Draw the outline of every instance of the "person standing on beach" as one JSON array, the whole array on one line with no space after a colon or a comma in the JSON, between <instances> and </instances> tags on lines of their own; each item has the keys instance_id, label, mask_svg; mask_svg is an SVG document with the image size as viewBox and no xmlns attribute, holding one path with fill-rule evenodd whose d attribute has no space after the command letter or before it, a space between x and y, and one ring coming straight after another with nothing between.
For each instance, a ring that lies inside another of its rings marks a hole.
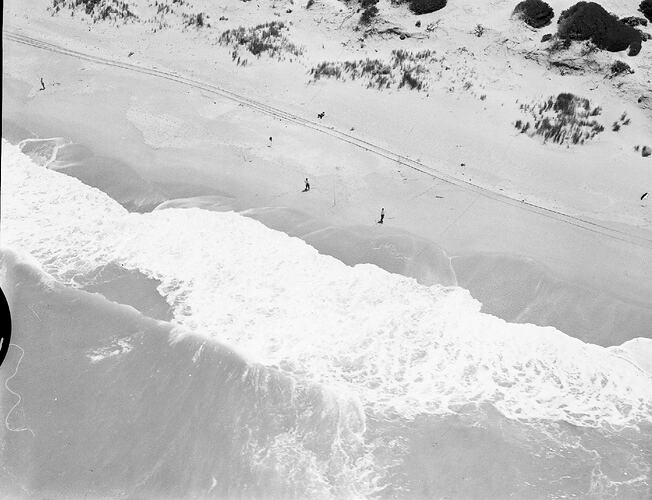
<instances>
[{"instance_id":1,"label":"person standing on beach","mask_svg":"<svg viewBox=\"0 0 652 500\"><path fill-rule=\"evenodd\" d=\"M306 178L305 181L305 187L303 191L304 192L310 191L310 184L308 180L308 178Z\"/></svg>"},{"instance_id":2,"label":"person standing on beach","mask_svg":"<svg viewBox=\"0 0 652 500\"><path fill-rule=\"evenodd\" d=\"M269 137L269 142L268 147L271 147L272 143L272 136Z\"/></svg>"},{"instance_id":3,"label":"person standing on beach","mask_svg":"<svg viewBox=\"0 0 652 500\"><path fill-rule=\"evenodd\" d=\"M384 208L381 208L380 219L378 222L379 224L383 224L384 220L385 213Z\"/></svg>"},{"instance_id":4,"label":"person standing on beach","mask_svg":"<svg viewBox=\"0 0 652 500\"><path fill-rule=\"evenodd\" d=\"M40 81L41 85L41 89L39 90L45 90L45 87L43 78L41 76Z\"/></svg>"}]
</instances>

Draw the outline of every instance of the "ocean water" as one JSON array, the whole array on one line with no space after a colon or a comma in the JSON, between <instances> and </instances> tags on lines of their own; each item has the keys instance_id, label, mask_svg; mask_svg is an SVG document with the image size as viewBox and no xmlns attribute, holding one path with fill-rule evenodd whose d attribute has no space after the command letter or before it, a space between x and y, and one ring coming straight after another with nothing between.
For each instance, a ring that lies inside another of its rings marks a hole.
<instances>
[{"instance_id":1,"label":"ocean water","mask_svg":"<svg viewBox=\"0 0 652 500\"><path fill-rule=\"evenodd\" d=\"M53 159L37 148L26 154L3 140L2 157L2 279L17 317L14 346L2 370L11 390L4 391L3 482L15 495L89 496L348 497L448 497L481 498L649 497L652 441L652 377L647 360L652 356L652 340L642 339L607 348L575 339L552 327L510 323L481 311L482 305L457 283L445 259L435 266L437 284L427 285L369 264L351 266L315 250L305 242L238 213L168 203L149 213L129 212L107 194L41 164ZM83 289L108 270L122 270L155 286L169 307L170 321L156 321Z\"/></svg>"}]
</instances>

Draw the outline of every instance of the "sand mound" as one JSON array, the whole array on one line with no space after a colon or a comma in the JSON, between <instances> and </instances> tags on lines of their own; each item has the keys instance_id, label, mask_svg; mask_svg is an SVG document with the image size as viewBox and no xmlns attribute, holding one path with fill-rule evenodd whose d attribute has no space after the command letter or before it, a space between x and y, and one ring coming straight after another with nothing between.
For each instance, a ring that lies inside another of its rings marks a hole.
<instances>
[{"instance_id":1,"label":"sand mound","mask_svg":"<svg viewBox=\"0 0 652 500\"><path fill-rule=\"evenodd\" d=\"M554 12L550 5L541 0L525 0L516 5L512 15L521 19L530 26L536 28L540 28L548 25L554 16Z\"/></svg>"},{"instance_id":2,"label":"sand mound","mask_svg":"<svg viewBox=\"0 0 652 500\"><path fill-rule=\"evenodd\" d=\"M558 34L561 39L584 41L591 40L598 48L614 52L629 49L629 56L637 55L641 51L642 36L639 31L623 23L609 13L601 6L594 2L579 2L568 9L562 12L559 19Z\"/></svg>"},{"instance_id":3,"label":"sand mound","mask_svg":"<svg viewBox=\"0 0 652 500\"><path fill-rule=\"evenodd\" d=\"M431 13L439 10L443 8L447 5L447 0L410 0L410 9L414 14L419 15Z\"/></svg>"}]
</instances>

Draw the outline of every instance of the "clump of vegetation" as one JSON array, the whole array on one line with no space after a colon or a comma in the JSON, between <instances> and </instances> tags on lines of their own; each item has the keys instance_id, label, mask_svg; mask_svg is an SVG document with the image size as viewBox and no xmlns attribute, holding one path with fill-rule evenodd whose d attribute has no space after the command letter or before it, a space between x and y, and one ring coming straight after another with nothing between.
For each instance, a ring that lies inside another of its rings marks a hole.
<instances>
[{"instance_id":1,"label":"clump of vegetation","mask_svg":"<svg viewBox=\"0 0 652 500\"><path fill-rule=\"evenodd\" d=\"M353 80L362 79L367 81L367 87L380 89L406 87L411 90L426 90L428 77L430 73L427 64L436 60L435 55L432 51L428 50L415 53L403 50L393 50L389 62L384 62L378 59L367 59L355 61L333 62L323 62L311 69L309 73L312 77L312 81L317 81L323 78L348 79Z\"/></svg>"},{"instance_id":2,"label":"clump of vegetation","mask_svg":"<svg viewBox=\"0 0 652 500\"><path fill-rule=\"evenodd\" d=\"M646 19L639 17L633 16L629 16L620 19L620 22L632 27L645 26L647 26L648 22Z\"/></svg>"},{"instance_id":3,"label":"clump of vegetation","mask_svg":"<svg viewBox=\"0 0 652 500\"><path fill-rule=\"evenodd\" d=\"M604 131L604 127L596 119L602 112L601 107L591 107L589 100L569 93L561 93L557 97L552 96L545 101L531 105L521 104L520 109L526 115L528 119L517 120L514 124L519 131L532 137L537 136L542 137L544 142L551 141L558 144L582 144Z\"/></svg>"},{"instance_id":4,"label":"clump of vegetation","mask_svg":"<svg viewBox=\"0 0 652 500\"><path fill-rule=\"evenodd\" d=\"M439 10L443 8L447 5L447 0L409 0L409 8L414 14L419 15L431 13Z\"/></svg>"},{"instance_id":5,"label":"clump of vegetation","mask_svg":"<svg viewBox=\"0 0 652 500\"><path fill-rule=\"evenodd\" d=\"M192 14L182 13L183 23L185 27L195 27L200 28L205 27L209 28L211 24L207 22L209 16L202 12Z\"/></svg>"},{"instance_id":6,"label":"clump of vegetation","mask_svg":"<svg viewBox=\"0 0 652 500\"><path fill-rule=\"evenodd\" d=\"M72 16L77 11L82 12L90 17L93 22L104 21L124 22L137 21L138 17L127 2L120 0L52 0L52 4L48 9L52 15L58 14L61 10L66 9L70 10Z\"/></svg>"},{"instance_id":7,"label":"clump of vegetation","mask_svg":"<svg viewBox=\"0 0 652 500\"><path fill-rule=\"evenodd\" d=\"M360 4L363 10L363 11L358 22L362 25L369 25L371 22L377 15L379 11L376 5L379 0L361 0Z\"/></svg>"},{"instance_id":8,"label":"clump of vegetation","mask_svg":"<svg viewBox=\"0 0 652 500\"><path fill-rule=\"evenodd\" d=\"M612 127L612 131L616 132L620 130L621 127L629 125L631 122L630 118L628 117L626 112L624 112L618 120L613 122Z\"/></svg>"},{"instance_id":9,"label":"clump of vegetation","mask_svg":"<svg viewBox=\"0 0 652 500\"><path fill-rule=\"evenodd\" d=\"M274 21L248 28L241 27L223 32L218 41L221 45L233 47L232 59L237 60L238 64L246 65L246 59L242 58L241 51L244 50L260 59L261 54L266 54L270 57L282 59L286 53L297 57L301 55L303 50L291 42L284 33L288 31L283 22Z\"/></svg>"},{"instance_id":10,"label":"clump of vegetation","mask_svg":"<svg viewBox=\"0 0 652 500\"><path fill-rule=\"evenodd\" d=\"M477 24L474 29L473 32L473 34L477 37L481 37L484 35L485 31L485 27L481 24Z\"/></svg>"},{"instance_id":11,"label":"clump of vegetation","mask_svg":"<svg viewBox=\"0 0 652 500\"><path fill-rule=\"evenodd\" d=\"M610 72L612 77L620 75L625 73L630 74L635 73L628 64L622 61L616 60L610 67Z\"/></svg>"},{"instance_id":12,"label":"clump of vegetation","mask_svg":"<svg viewBox=\"0 0 652 500\"><path fill-rule=\"evenodd\" d=\"M541 28L550 24L554 16L554 12L550 5L541 0L524 0L517 4L512 14L513 17L519 18L528 25L536 29Z\"/></svg>"},{"instance_id":13,"label":"clump of vegetation","mask_svg":"<svg viewBox=\"0 0 652 500\"><path fill-rule=\"evenodd\" d=\"M644 0L640 3L639 7L639 11L645 16L648 21L652 22L652 0Z\"/></svg>"},{"instance_id":14,"label":"clump of vegetation","mask_svg":"<svg viewBox=\"0 0 652 500\"><path fill-rule=\"evenodd\" d=\"M640 52L643 36L640 31L622 22L615 16L609 13L601 6L594 2L587 2L581 1L561 13L558 23L558 36L563 39L584 41L591 40L598 48L614 52L621 51L629 48L629 56L635 56Z\"/></svg>"}]
</instances>

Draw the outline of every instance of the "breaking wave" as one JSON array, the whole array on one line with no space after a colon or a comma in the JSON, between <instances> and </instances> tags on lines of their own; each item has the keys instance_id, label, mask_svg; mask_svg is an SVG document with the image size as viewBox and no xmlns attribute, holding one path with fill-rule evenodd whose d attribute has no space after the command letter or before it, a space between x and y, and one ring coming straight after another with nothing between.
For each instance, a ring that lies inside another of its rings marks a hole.
<instances>
[{"instance_id":1,"label":"breaking wave","mask_svg":"<svg viewBox=\"0 0 652 500\"><path fill-rule=\"evenodd\" d=\"M43 269L63 283L74 285L78 279L111 262L161 281L159 291L170 305L180 331L192 331L229 345L250 360L278 368L283 372L341 393L378 414L395 412L407 419L422 414L446 414L467 405L492 405L508 419L564 421L581 426L631 426L652 421L652 377L621 349L604 348L577 340L551 327L509 323L480 311L481 304L460 287L422 286L413 279L390 273L367 263L351 267L320 253L305 243L233 212L214 212L196 208L162 208L146 214L130 213L101 191L84 185L78 180L40 166L3 139L2 244L28 252L40 262ZM293 436L280 436L276 448L286 449ZM111 353L94 353L98 358Z\"/></svg>"}]
</instances>

